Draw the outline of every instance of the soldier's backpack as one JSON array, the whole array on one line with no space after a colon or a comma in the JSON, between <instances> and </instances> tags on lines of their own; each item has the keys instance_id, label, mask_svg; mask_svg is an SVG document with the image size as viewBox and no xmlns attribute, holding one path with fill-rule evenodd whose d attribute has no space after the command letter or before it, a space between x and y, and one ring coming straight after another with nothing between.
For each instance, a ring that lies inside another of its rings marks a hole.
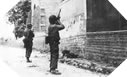
<instances>
[{"instance_id":1,"label":"soldier's backpack","mask_svg":"<svg viewBox=\"0 0 127 77\"><path fill-rule=\"evenodd\" d=\"M45 44L48 44L50 40L50 38L51 37L47 36L45 38Z\"/></svg>"}]
</instances>

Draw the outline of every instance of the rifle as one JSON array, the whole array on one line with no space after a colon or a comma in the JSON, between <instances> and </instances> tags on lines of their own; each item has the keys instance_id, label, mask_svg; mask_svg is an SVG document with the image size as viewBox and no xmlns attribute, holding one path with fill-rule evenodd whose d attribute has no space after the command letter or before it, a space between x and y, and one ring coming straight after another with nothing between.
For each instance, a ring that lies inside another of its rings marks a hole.
<instances>
[{"instance_id":1,"label":"rifle","mask_svg":"<svg viewBox=\"0 0 127 77\"><path fill-rule=\"evenodd\" d=\"M61 10L60 8L58 15L57 16L57 20L60 20L60 14Z\"/></svg>"},{"instance_id":2,"label":"rifle","mask_svg":"<svg viewBox=\"0 0 127 77\"><path fill-rule=\"evenodd\" d=\"M60 9L58 14L56 18L56 24L59 25L60 25L58 21L60 21L60 15L61 9Z\"/></svg>"}]
</instances>

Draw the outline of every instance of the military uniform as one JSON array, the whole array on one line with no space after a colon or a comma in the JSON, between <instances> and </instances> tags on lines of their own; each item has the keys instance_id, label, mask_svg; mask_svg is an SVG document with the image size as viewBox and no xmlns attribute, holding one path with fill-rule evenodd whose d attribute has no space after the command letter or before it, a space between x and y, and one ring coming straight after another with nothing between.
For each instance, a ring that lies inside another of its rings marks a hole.
<instances>
[{"instance_id":1,"label":"military uniform","mask_svg":"<svg viewBox=\"0 0 127 77\"><path fill-rule=\"evenodd\" d=\"M57 69L58 65L59 51L59 39L60 41L59 31L63 29L65 27L59 27L58 25L54 24L55 25L50 25L48 29L48 37L50 38L49 43L51 56L50 57L50 70L54 70Z\"/></svg>"},{"instance_id":2,"label":"military uniform","mask_svg":"<svg viewBox=\"0 0 127 77\"><path fill-rule=\"evenodd\" d=\"M32 31L30 26L28 26L24 33L25 38L24 39L25 46L26 50L26 52L25 56L27 60L27 62L31 62L29 59L31 55L32 51L33 41L34 34L33 31Z\"/></svg>"}]
</instances>

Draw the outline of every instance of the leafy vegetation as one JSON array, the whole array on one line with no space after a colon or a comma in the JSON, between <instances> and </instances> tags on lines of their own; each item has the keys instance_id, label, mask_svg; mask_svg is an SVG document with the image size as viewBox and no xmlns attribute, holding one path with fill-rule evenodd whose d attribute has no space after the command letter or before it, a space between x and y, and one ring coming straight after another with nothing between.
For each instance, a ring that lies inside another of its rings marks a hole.
<instances>
[{"instance_id":1,"label":"leafy vegetation","mask_svg":"<svg viewBox=\"0 0 127 77\"><path fill-rule=\"evenodd\" d=\"M28 18L28 12L32 11L31 10L31 1L29 0L22 0L16 4L13 8L9 10L7 14L8 16L8 21L13 24L15 25L14 33L17 39L17 37L22 37L23 36L22 32L23 33L22 31L24 31L27 18Z\"/></svg>"}]
</instances>

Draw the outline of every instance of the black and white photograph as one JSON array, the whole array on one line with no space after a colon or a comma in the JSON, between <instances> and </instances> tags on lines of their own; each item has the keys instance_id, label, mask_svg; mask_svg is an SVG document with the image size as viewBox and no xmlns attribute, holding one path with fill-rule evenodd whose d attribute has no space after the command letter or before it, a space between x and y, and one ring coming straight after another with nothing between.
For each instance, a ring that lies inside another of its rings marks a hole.
<instances>
[{"instance_id":1,"label":"black and white photograph","mask_svg":"<svg viewBox=\"0 0 127 77\"><path fill-rule=\"evenodd\" d=\"M126 60L127 56L127 21L123 14L112 2L112 0L5 0L1 2L0 10L1 8L0 17L0 68L3 67L3 69L0 69L0 76L5 77L10 77L11 75L15 75L11 77L107 77L111 74ZM3 70L6 73L2 73ZM125 68L127 67L126 64Z\"/></svg>"}]
</instances>

